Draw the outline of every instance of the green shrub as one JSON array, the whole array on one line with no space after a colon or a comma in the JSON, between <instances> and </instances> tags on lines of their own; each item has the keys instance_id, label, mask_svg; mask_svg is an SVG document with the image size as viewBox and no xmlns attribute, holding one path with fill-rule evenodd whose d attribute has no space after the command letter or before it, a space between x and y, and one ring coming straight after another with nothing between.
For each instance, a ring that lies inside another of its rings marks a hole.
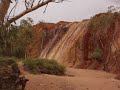
<instances>
[{"instance_id":1,"label":"green shrub","mask_svg":"<svg viewBox=\"0 0 120 90\"><path fill-rule=\"evenodd\" d=\"M35 73L33 74L38 73L52 74L57 75L64 75L65 71L65 67L63 65L59 64L54 60L42 59L37 59L35 60L25 60L24 63L25 68L31 73Z\"/></svg>"},{"instance_id":2,"label":"green shrub","mask_svg":"<svg viewBox=\"0 0 120 90\"><path fill-rule=\"evenodd\" d=\"M100 48L96 48L93 52L89 54L89 58L92 59L100 61L100 60L102 56L102 50Z\"/></svg>"}]
</instances>

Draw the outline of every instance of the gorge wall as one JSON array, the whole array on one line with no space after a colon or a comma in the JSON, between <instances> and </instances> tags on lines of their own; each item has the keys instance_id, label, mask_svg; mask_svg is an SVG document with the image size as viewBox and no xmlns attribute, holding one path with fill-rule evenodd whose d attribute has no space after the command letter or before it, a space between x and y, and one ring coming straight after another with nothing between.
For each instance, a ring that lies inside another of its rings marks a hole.
<instances>
[{"instance_id":1,"label":"gorge wall","mask_svg":"<svg viewBox=\"0 0 120 90\"><path fill-rule=\"evenodd\" d=\"M26 57L29 58L44 58L57 60L58 62L63 64L68 67L83 68L88 69L94 69L103 70L115 73L120 73L120 14L118 13L103 13L95 16L89 20L85 20L81 22L64 22L62 21L56 24L50 23L42 23L38 24L33 27L34 33L33 40L32 42L27 49L26 53Z\"/></svg>"}]
</instances>

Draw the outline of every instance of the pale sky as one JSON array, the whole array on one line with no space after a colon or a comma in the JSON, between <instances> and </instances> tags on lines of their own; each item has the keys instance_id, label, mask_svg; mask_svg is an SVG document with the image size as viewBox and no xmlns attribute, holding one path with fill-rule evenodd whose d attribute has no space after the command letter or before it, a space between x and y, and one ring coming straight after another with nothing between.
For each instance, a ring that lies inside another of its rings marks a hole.
<instances>
[{"instance_id":1,"label":"pale sky","mask_svg":"<svg viewBox=\"0 0 120 90\"><path fill-rule=\"evenodd\" d=\"M52 22L67 21L71 22L76 21L80 21L84 19L87 19L94 15L98 13L105 12L107 11L109 6L113 5L116 6L116 3L112 2L109 0L67 0L72 2L65 2L57 4L55 3L50 3L48 7L46 12L44 14L43 12L45 8L46 7L43 7L35 11L28 14L21 18L22 19L28 17L34 18L33 19L36 24L39 21ZM18 3L20 4L16 12L16 13L20 13L18 12L23 11L24 4L22 3ZM19 23L19 20L18 21Z\"/></svg>"}]
</instances>

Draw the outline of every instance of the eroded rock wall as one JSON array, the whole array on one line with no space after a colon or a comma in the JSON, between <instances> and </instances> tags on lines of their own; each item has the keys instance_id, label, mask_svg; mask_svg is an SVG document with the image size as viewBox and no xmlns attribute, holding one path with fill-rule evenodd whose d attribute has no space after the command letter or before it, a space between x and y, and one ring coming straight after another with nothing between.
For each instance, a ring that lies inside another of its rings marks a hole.
<instances>
[{"instance_id":1,"label":"eroded rock wall","mask_svg":"<svg viewBox=\"0 0 120 90\"><path fill-rule=\"evenodd\" d=\"M62 21L56 24L45 23L36 25L35 28L33 43L28 47L28 51L26 56L29 58L43 58L54 59L68 67L73 67L78 68L103 70L115 73L119 73L120 71L120 14L118 13L103 13L95 16L91 19L89 20L85 20L81 22L64 22Z\"/></svg>"}]
</instances>

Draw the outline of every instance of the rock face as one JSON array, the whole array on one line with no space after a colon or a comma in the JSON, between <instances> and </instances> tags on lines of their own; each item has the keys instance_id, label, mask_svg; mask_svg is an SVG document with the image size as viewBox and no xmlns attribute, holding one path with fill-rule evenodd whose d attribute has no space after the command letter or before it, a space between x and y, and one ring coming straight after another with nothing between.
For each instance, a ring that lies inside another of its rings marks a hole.
<instances>
[{"instance_id":1,"label":"rock face","mask_svg":"<svg viewBox=\"0 0 120 90\"><path fill-rule=\"evenodd\" d=\"M33 41L29 46L26 52L26 57L29 58L38 58L40 54L41 54L44 49L48 48L50 48L46 46L48 45L49 47L48 43L52 41L52 39L56 37L55 42L54 40L54 44L58 42L56 41L60 41L59 40L66 31L67 26L66 28L66 26L67 22L60 22L56 24L50 23L43 23L37 24L37 25L33 27L34 32Z\"/></svg>"},{"instance_id":2,"label":"rock face","mask_svg":"<svg viewBox=\"0 0 120 90\"><path fill-rule=\"evenodd\" d=\"M120 42L119 44L120 30L120 15L117 13L112 14L108 13L104 13L106 14L99 14L94 17L90 20L88 25L86 34L85 35L82 43L83 45L83 53L84 61L82 62L83 64L79 67L83 68L98 69L102 69L108 71L114 72L115 73L119 73L120 67L120 63L119 54L120 54L119 50Z\"/></svg>"},{"instance_id":3,"label":"rock face","mask_svg":"<svg viewBox=\"0 0 120 90\"><path fill-rule=\"evenodd\" d=\"M84 68L104 70L116 73L119 73L120 71L120 24L120 14L118 13L103 13L95 16L91 19L89 20L85 20L81 22L64 22L62 21L56 24L49 23L45 23L39 24L33 27L34 29L34 36L33 41L28 48L26 54L27 58L43 58L54 59L68 67Z\"/></svg>"},{"instance_id":4,"label":"rock face","mask_svg":"<svg viewBox=\"0 0 120 90\"><path fill-rule=\"evenodd\" d=\"M66 28L67 31L61 38L59 41L55 39L57 39L56 37L58 36L56 36L48 43L46 47L48 47L44 49L40 55L40 58L45 58L58 60L57 61L68 66L75 66L77 64L77 60L79 62L80 59L78 58L81 58L79 54L78 56L78 52L80 55L81 50L80 52L80 43L79 43L83 34L84 34L85 27L87 22L81 23L73 22L75 23L70 23L67 25L68 29L68 31ZM57 41L57 42L55 45L54 43Z\"/></svg>"}]
</instances>

